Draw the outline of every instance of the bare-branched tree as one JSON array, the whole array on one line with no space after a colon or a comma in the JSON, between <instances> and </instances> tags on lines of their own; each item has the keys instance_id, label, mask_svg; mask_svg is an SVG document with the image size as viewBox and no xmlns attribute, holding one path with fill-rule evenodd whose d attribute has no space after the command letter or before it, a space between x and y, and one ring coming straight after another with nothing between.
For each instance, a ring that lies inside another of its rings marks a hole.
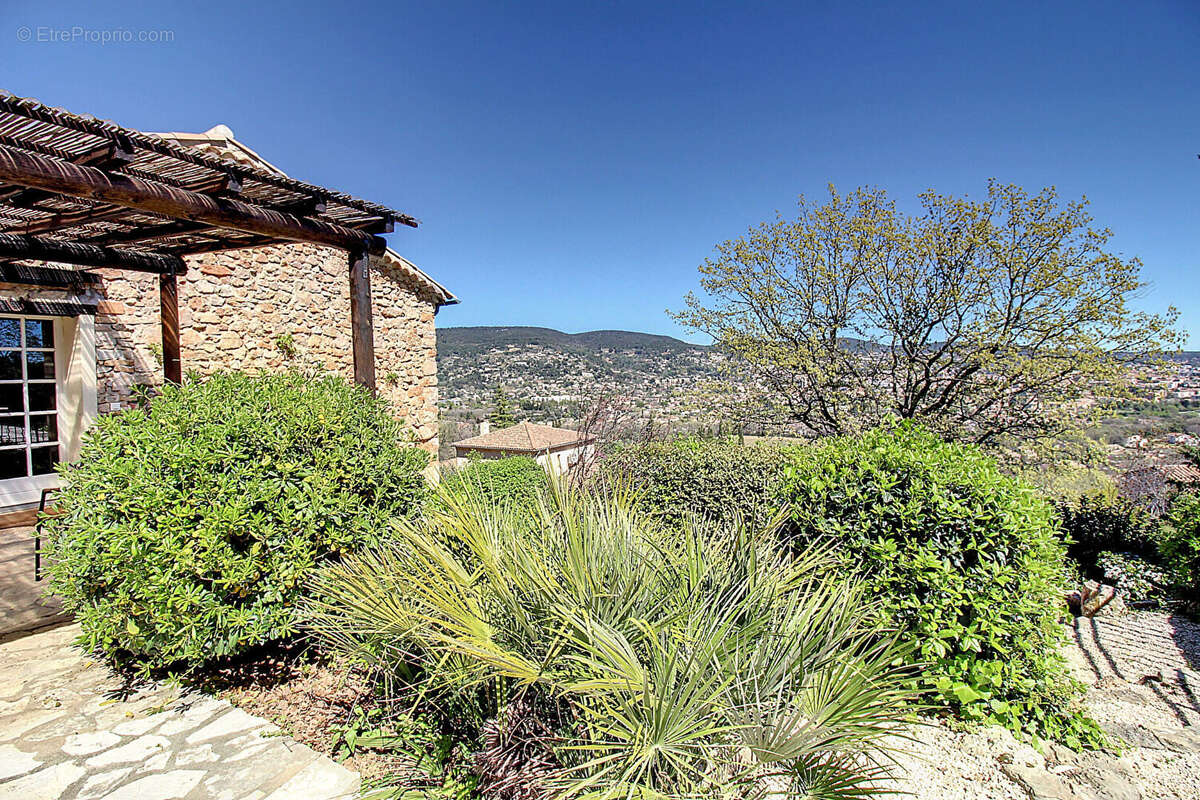
<instances>
[{"instance_id":1,"label":"bare-branched tree","mask_svg":"<svg viewBox=\"0 0 1200 800\"><path fill-rule=\"evenodd\" d=\"M599 391L579 403L577 430L588 444L570 468L570 479L580 484L593 474L598 464L619 444L646 441L655 438L655 424L652 416L644 419L640 410L629 397L609 392Z\"/></svg>"}]
</instances>

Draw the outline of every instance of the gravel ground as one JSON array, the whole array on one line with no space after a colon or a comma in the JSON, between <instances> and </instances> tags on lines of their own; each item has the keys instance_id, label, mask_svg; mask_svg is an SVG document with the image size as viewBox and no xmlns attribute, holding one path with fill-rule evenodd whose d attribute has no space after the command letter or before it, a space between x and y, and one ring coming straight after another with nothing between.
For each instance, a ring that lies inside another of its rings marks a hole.
<instances>
[{"instance_id":1,"label":"gravel ground","mask_svg":"<svg viewBox=\"0 0 1200 800\"><path fill-rule=\"evenodd\" d=\"M1181 617L1151 612L1138 612L1111 619L1077 619L1070 630L1072 641L1067 653L1074 675L1090 686L1086 701L1092 716L1108 731L1123 742L1120 755L1090 752L1078 755L1052 744L1043 755L998 727L962 733L935 721L909 731L917 741L905 743L899 761L905 776L890 787L921 800L1026 800L1197 800L1200 796L1200 631L1200 625Z\"/></svg>"},{"instance_id":2,"label":"gravel ground","mask_svg":"<svg viewBox=\"0 0 1200 800\"><path fill-rule=\"evenodd\" d=\"M916 740L892 742L903 750L898 760L902 778L891 783L887 788L909 794L921 800L954 800L970 798L993 800L1024 800L1029 796L1002 772L997 756L1002 752L1017 750L1019 745L1007 732L999 728L967 733L953 730L934 720L927 720L927 725L917 726L906 732ZM1019 748L1030 752L1036 755L1032 748Z\"/></svg>"}]
</instances>

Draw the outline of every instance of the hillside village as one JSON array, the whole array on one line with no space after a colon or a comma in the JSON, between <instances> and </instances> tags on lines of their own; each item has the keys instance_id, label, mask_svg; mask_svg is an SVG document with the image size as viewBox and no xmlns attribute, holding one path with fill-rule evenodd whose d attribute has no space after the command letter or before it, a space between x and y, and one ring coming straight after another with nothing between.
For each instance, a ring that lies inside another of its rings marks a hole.
<instances>
[{"instance_id":1,"label":"hillside village","mask_svg":"<svg viewBox=\"0 0 1200 800\"><path fill-rule=\"evenodd\" d=\"M541 328L442 328L438 334L439 407L443 429L443 447L477 432L477 424L491 414L495 390L500 389L511 399L520 419L546 424L571 425L597 397L619 398L634 416L675 432L692 432L715 421L696 399L700 388L717 378L723 357L712 349L663 336L615 331L602 331L572 335Z\"/></svg>"},{"instance_id":2,"label":"hillside village","mask_svg":"<svg viewBox=\"0 0 1200 800\"><path fill-rule=\"evenodd\" d=\"M620 398L640 421L652 422L660 435L714 431L720 423L703 397L705 387L720 377L723 356L712 348L663 336L620 331L597 331L571 335L542 327L501 327L443 328L438 330L438 364L443 458L455 441L478 433L478 424L492 413L497 388L509 397L519 420L571 427L589 404L599 397ZM1200 446L1200 353L1183 352L1158 365L1138 368L1133 384L1137 396L1100 421L1090 434L1103 448L1112 471L1121 472L1149 463L1176 463L1184 451Z\"/></svg>"}]
</instances>

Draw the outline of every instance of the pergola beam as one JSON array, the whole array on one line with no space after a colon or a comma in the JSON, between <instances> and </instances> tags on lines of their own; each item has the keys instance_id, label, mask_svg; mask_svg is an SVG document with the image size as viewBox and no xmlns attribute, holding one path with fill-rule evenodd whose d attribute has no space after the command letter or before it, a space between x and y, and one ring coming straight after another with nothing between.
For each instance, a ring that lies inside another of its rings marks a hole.
<instances>
[{"instance_id":1,"label":"pergola beam","mask_svg":"<svg viewBox=\"0 0 1200 800\"><path fill-rule=\"evenodd\" d=\"M34 236L0 233L0 258L47 261L90 267L113 268L160 274L186 273L187 266L182 258L172 255L117 249L98 245L76 242L68 242Z\"/></svg>"},{"instance_id":2,"label":"pergola beam","mask_svg":"<svg viewBox=\"0 0 1200 800\"><path fill-rule=\"evenodd\" d=\"M207 224L188 221L173 221L152 227L135 227L129 230L108 233L91 240L96 243L105 245L118 243L143 242L181 234L191 234L210 229Z\"/></svg>"},{"instance_id":3,"label":"pergola beam","mask_svg":"<svg viewBox=\"0 0 1200 800\"><path fill-rule=\"evenodd\" d=\"M90 287L97 287L101 285L101 279L95 274L79 270L24 265L8 263L0 263L0 283L4 283L49 288L80 289Z\"/></svg>"},{"instance_id":4,"label":"pergola beam","mask_svg":"<svg viewBox=\"0 0 1200 800\"><path fill-rule=\"evenodd\" d=\"M28 223L19 228L10 228L10 232L19 232L32 235L54 232L69 227L73 227L118 217L127 213L127 209L118 207L104 206L84 210L58 213L51 217Z\"/></svg>"},{"instance_id":5,"label":"pergola beam","mask_svg":"<svg viewBox=\"0 0 1200 800\"><path fill-rule=\"evenodd\" d=\"M226 197L216 197L120 174L55 160L0 145L0 181L77 197L93 199L182 220L190 220L255 234L337 247L354 252L382 253L386 246L386 240L370 234L321 220L306 218L251 205Z\"/></svg>"},{"instance_id":6,"label":"pergola beam","mask_svg":"<svg viewBox=\"0 0 1200 800\"><path fill-rule=\"evenodd\" d=\"M418 227L418 221L408 215L397 214L390 209L336 192L330 192L283 175L237 163L231 163L211 155L133 130L121 128L108 122L82 117L23 98L0 92L0 112L9 114L112 141L124 148L155 153L175 160L197 165L222 174L233 172L246 179L272 186L302 195L320 194L333 202L383 217L390 217L409 227Z\"/></svg>"}]
</instances>

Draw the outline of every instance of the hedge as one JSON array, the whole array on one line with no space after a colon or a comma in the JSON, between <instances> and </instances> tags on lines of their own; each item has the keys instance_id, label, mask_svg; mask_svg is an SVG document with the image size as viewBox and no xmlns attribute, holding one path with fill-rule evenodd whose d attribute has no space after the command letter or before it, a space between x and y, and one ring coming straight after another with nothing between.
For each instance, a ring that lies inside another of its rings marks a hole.
<instances>
[{"instance_id":1,"label":"hedge","mask_svg":"<svg viewBox=\"0 0 1200 800\"><path fill-rule=\"evenodd\" d=\"M1175 496L1162 528L1159 548L1165 564L1172 573L1180 593L1192 603L1200 603L1200 493L1186 492Z\"/></svg>"},{"instance_id":2,"label":"hedge","mask_svg":"<svg viewBox=\"0 0 1200 800\"><path fill-rule=\"evenodd\" d=\"M477 491L480 496L496 503L524 503L534 501L547 487L547 474L545 469L532 458L521 456L500 459L471 461L465 466L443 478L442 489L451 492Z\"/></svg>"},{"instance_id":3,"label":"hedge","mask_svg":"<svg viewBox=\"0 0 1200 800\"><path fill-rule=\"evenodd\" d=\"M1031 487L1002 473L993 459L975 447L945 443L918 426L905 423L856 437L826 440L794 452L783 482L783 495L790 504L795 537L832 540L843 554L845 569L868 579L879 611L908 634L925 666L926 698L965 717L999 723L1025 735L1053 737L1074 747L1103 741L1098 728L1075 709L1078 687L1068 678L1060 649L1064 642L1062 587L1065 574L1065 552L1053 507Z\"/></svg>"},{"instance_id":4,"label":"hedge","mask_svg":"<svg viewBox=\"0 0 1200 800\"><path fill-rule=\"evenodd\" d=\"M779 494L787 453L786 449L768 444L743 445L727 439L680 438L670 441L645 443L620 449L602 463L602 480L623 484L639 492L643 503L660 514L668 523L677 523L691 512L719 521L728 522L737 514L753 525L763 525L772 518L782 505Z\"/></svg>"}]
</instances>

